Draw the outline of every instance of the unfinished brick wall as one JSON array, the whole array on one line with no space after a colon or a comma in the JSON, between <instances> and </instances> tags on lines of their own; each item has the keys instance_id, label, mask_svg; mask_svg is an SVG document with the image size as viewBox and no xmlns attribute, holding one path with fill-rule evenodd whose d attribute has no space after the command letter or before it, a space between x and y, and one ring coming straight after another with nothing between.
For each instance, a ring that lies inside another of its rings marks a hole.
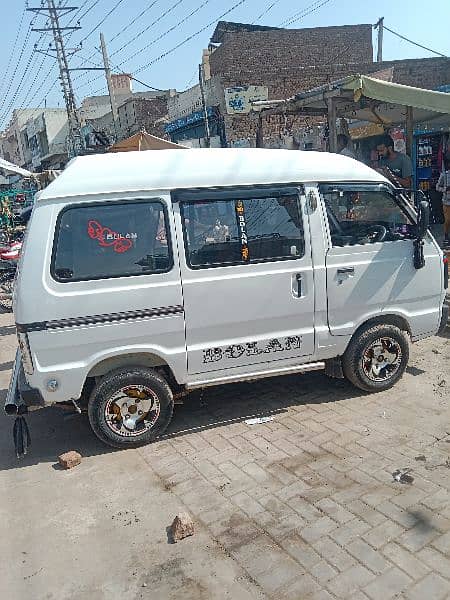
<instances>
[{"instance_id":1,"label":"unfinished brick wall","mask_svg":"<svg viewBox=\"0 0 450 600\"><path fill-rule=\"evenodd\" d=\"M265 79L297 76L300 69L322 65L361 63L372 62L372 25L350 25L348 26L315 28L307 29L286 29L246 32L241 31L225 33L222 44L210 56L211 75L220 75L236 79L244 78L245 83L249 74Z\"/></svg>"},{"instance_id":2,"label":"unfinished brick wall","mask_svg":"<svg viewBox=\"0 0 450 600\"><path fill-rule=\"evenodd\" d=\"M162 118L167 117L168 110L166 97L160 97L152 99L131 99L119 107L118 111L121 134L122 137L130 136L138 132L144 127L147 132L158 137L166 137L162 124L156 122Z\"/></svg>"},{"instance_id":3,"label":"unfinished brick wall","mask_svg":"<svg viewBox=\"0 0 450 600\"><path fill-rule=\"evenodd\" d=\"M347 26L306 29L280 29L256 31L228 31L222 37L222 44L210 56L211 74L220 78L222 88L243 85L263 85L268 87L269 99L287 98L299 92L345 76L351 73L366 72L368 65L372 65L372 29L370 25ZM237 143L256 145L257 118L250 116L224 116L227 140L230 145ZM264 145L277 145L283 133L293 126L292 118L283 116L264 119L263 130ZM221 111L225 112L225 107L221 105Z\"/></svg>"},{"instance_id":4,"label":"unfinished brick wall","mask_svg":"<svg viewBox=\"0 0 450 600\"><path fill-rule=\"evenodd\" d=\"M415 87L426 88L424 89L434 90L441 85L450 84L450 58L443 58L434 58L411 59L391 61L383 61L381 68L394 67L394 82ZM380 63L375 63L374 66L379 67Z\"/></svg>"}]
</instances>

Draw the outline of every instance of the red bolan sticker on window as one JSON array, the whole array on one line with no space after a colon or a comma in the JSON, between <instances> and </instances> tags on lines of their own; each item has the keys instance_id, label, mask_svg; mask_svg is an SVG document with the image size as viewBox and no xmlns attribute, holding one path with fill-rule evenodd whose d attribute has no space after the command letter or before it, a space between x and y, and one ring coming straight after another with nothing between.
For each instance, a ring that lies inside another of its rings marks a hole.
<instances>
[{"instance_id":1,"label":"red bolan sticker on window","mask_svg":"<svg viewBox=\"0 0 450 600\"><path fill-rule=\"evenodd\" d=\"M107 227L103 226L95 220L92 220L88 222L87 232L90 238L98 241L98 244L103 247L112 247L116 253L123 253L129 250L133 244L132 240L137 239L137 233L132 233L122 234L114 231Z\"/></svg>"}]
</instances>

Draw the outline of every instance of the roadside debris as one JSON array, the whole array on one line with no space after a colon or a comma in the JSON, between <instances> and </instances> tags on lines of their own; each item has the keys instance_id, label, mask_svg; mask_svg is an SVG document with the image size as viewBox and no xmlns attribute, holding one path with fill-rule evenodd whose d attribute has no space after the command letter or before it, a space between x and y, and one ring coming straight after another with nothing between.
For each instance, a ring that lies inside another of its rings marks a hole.
<instances>
[{"instance_id":1,"label":"roadside debris","mask_svg":"<svg viewBox=\"0 0 450 600\"><path fill-rule=\"evenodd\" d=\"M392 475L394 479L394 481L399 482L403 484L412 484L415 478L408 474L412 470L410 469L398 469L392 473Z\"/></svg>"},{"instance_id":2,"label":"roadside debris","mask_svg":"<svg viewBox=\"0 0 450 600\"><path fill-rule=\"evenodd\" d=\"M271 416L267 416L263 417L259 417L251 418L244 421L248 425L262 424L268 422L273 421L275 417Z\"/></svg>"},{"instance_id":3,"label":"roadside debris","mask_svg":"<svg viewBox=\"0 0 450 600\"><path fill-rule=\"evenodd\" d=\"M180 540L190 536L194 535L194 523L191 518L189 514L181 512L177 515L174 520L170 528L171 533L173 542L176 543Z\"/></svg>"},{"instance_id":4,"label":"roadside debris","mask_svg":"<svg viewBox=\"0 0 450 600\"><path fill-rule=\"evenodd\" d=\"M58 456L58 461L60 465L63 469L70 469L76 466L81 463L82 457L78 452L72 450L68 452L62 454Z\"/></svg>"}]
</instances>

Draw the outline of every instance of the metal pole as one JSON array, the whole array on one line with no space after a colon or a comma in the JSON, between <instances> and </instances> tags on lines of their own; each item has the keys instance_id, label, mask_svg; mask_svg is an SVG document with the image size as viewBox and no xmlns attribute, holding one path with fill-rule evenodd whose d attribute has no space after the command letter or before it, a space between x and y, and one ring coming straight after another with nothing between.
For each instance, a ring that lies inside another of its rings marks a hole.
<instances>
[{"instance_id":1,"label":"metal pole","mask_svg":"<svg viewBox=\"0 0 450 600\"><path fill-rule=\"evenodd\" d=\"M200 63L199 68L199 83L201 94L202 105L204 116L205 129L206 137L206 147L210 147L211 142L209 125L207 108L205 98L204 86L203 71L202 65Z\"/></svg>"},{"instance_id":2,"label":"metal pole","mask_svg":"<svg viewBox=\"0 0 450 600\"><path fill-rule=\"evenodd\" d=\"M115 133L116 137L116 142L119 138L118 117L118 113L117 106L115 101L114 92L112 84L111 74L106 46L103 33L100 33L100 42L102 51L104 67L105 75L107 82L108 89L111 107L114 126Z\"/></svg>"},{"instance_id":3,"label":"metal pole","mask_svg":"<svg viewBox=\"0 0 450 600\"><path fill-rule=\"evenodd\" d=\"M413 141L413 133L414 129L413 116L413 107L408 106L406 116L406 152L409 157L412 157Z\"/></svg>"},{"instance_id":4,"label":"metal pole","mask_svg":"<svg viewBox=\"0 0 450 600\"><path fill-rule=\"evenodd\" d=\"M68 116L69 126L69 134L73 153L76 155L80 149L81 140L80 125L78 117L73 89L63 40L60 26L58 13L53 0L47 0L47 3L55 45L57 59L60 71L61 81Z\"/></svg>"},{"instance_id":5,"label":"metal pole","mask_svg":"<svg viewBox=\"0 0 450 600\"><path fill-rule=\"evenodd\" d=\"M337 140L336 117L336 103L334 98L327 98L327 104L328 112L327 110L328 124L328 130L329 134L328 141L328 152L336 152L337 148Z\"/></svg>"},{"instance_id":6,"label":"metal pole","mask_svg":"<svg viewBox=\"0 0 450 600\"><path fill-rule=\"evenodd\" d=\"M384 17L381 17L378 21L374 26L375 27L373 28L378 30L377 51L377 62L381 62L383 61L382 57L383 35Z\"/></svg>"}]
</instances>

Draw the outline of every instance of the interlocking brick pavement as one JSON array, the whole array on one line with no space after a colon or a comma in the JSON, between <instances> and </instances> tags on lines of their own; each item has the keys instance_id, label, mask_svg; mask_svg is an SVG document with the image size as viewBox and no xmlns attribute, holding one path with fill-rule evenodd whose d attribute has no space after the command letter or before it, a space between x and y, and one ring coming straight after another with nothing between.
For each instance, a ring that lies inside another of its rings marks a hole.
<instances>
[{"instance_id":1,"label":"interlocking brick pavement","mask_svg":"<svg viewBox=\"0 0 450 600\"><path fill-rule=\"evenodd\" d=\"M304 600L418 598L450 598L450 469L447 462L450 456L450 352L448 334L423 341L413 347L411 364L401 382L393 390L373 395L363 394L344 381L331 381L319 373L224 386L192 394L176 411L169 433L162 440L139 451L148 464L225 551L237 561L266 598ZM397 468L409 468L415 481L407 486L393 481L392 472ZM252 426L245 424L247 417L272 416L274 421Z\"/></svg>"}]
</instances>

